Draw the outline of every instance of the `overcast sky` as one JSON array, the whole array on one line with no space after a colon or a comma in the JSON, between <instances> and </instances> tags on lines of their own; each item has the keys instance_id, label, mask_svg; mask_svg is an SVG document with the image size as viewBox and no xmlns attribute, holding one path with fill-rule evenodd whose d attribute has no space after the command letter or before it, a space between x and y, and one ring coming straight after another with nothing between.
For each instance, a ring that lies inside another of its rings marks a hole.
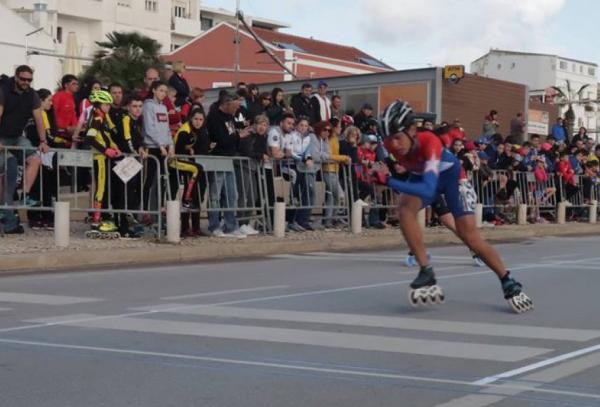
<instances>
[{"instance_id":1,"label":"overcast sky","mask_svg":"<svg viewBox=\"0 0 600 407\"><path fill-rule=\"evenodd\" d=\"M600 63L600 49L597 45L597 24L600 17L600 2L594 0L347 0L241 0L241 8L247 14L284 21L292 26L283 32L356 47L389 64L398 69L407 69L431 65L463 64L468 68L471 62L492 48L531 52L550 53L596 63ZM235 0L201 0L208 6L235 9Z\"/></svg>"}]
</instances>

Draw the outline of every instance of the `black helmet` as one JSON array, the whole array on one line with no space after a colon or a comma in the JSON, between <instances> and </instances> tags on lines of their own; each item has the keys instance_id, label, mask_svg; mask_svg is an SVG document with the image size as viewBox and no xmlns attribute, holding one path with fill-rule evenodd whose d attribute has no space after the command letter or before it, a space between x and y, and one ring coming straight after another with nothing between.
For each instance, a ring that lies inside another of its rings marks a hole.
<instances>
[{"instance_id":1,"label":"black helmet","mask_svg":"<svg viewBox=\"0 0 600 407\"><path fill-rule=\"evenodd\" d=\"M412 109L408 103L398 99L386 107L381 116L380 125L384 137L389 137L403 130L411 125L415 122L416 117L413 113Z\"/></svg>"}]
</instances>

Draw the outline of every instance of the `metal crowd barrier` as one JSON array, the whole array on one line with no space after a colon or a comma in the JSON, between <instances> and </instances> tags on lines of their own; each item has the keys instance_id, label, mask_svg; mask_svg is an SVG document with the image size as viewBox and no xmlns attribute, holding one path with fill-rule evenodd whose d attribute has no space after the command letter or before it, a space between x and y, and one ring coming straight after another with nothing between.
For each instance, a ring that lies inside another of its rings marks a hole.
<instances>
[{"instance_id":1,"label":"metal crowd barrier","mask_svg":"<svg viewBox=\"0 0 600 407\"><path fill-rule=\"evenodd\" d=\"M261 166L263 186L265 193L265 212L268 225L272 230L273 224L273 214L275 202L286 202L286 220L288 224L300 224L298 225L314 224L313 219L322 223L347 227L350 223L351 212L350 208L353 201L353 191L351 177L351 165L331 161L316 163L310 167L302 161L290 159L283 160L273 160L265 165ZM338 171L331 171L330 165L337 165Z\"/></svg>"},{"instance_id":2,"label":"metal crowd barrier","mask_svg":"<svg viewBox=\"0 0 600 407\"><path fill-rule=\"evenodd\" d=\"M39 154L37 148L5 147L0 153L0 163L4 165L0 172L0 211L6 216L15 211L27 209L28 213L42 211L52 212L56 201L70 201L70 211L76 213L87 213L91 217L94 212L99 212L103 218L115 215L120 216L150 215L156 227L156 234L159 239L162 235L163 223L161 206L163 189L160 176L156 176L154 180L147 181L149 167L160 168L160 162L156 157L148 156L143 162L138 155L125 155L114 160L95 154L90 150L60 149L52 149L45 155ZM23 159L29 152L43 162L37 173L37 178L28 193L24 188L27 183L27 170L23 168L21 180L18 174L13 174L15 165L27 165ZM114 169L124 158L141 163L139 171L125 183L115 174ZM28 205L27 198L36 199L41 204L34 206ZM11 191L21 197L14 201L13 195L9 196ZM99 198L103 206L94 205ZM145 205L145 201L152 203L152 207ZM82 199L82 191L86 196ZM98 193L99 186L102 191Z\"/></svg>"},{"instance_id":3,"label":"metal crowd barrier","mask_svg":"<svg viewBox=\"0 0 600 407\"><path fill-rule=\"evenodd\" d=\"M261 228L263 232L267 231L267 220L263 203L265 199L261 168L255 160L245 157L192 156L178 155L172 158L165 158L164 162L166 171L167 195L169 200L181 200L184 205L181 212L200 216L203 212L207 214L206 218L213 216L218 217L222 214L233 213L236 220L245 223L253 222L255 227Z\"/></svg>"}]
</instances>

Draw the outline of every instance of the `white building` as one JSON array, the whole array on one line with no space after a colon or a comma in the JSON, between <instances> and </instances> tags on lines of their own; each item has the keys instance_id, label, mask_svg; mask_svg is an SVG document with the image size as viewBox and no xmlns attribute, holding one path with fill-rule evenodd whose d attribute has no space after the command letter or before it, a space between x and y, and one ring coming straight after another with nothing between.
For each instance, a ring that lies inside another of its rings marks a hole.
<instances>
[{"instance_id":1,"label":"white building","mask_svg":"<svg viewBox=\"0 0 600 407\"><path fill-rule=\"evenodd\" d=\"M2 27L2 36L0 40L0 73L12 76L16 67L25 64L29 65L35 70L33 87L38 88L48 88L52 90L56 87L57 81L61 75L61 60L55 56L56 48L53 38L43 31L35 32L37 27L26 21L16 13L0 3L0 23Z\"/></svg>"},{"instance_id":2,"label":"white building","mask_svg":"<svg viewBox=\"0 0 600 407\"><path fill-rule=\"evenodd\" d=\"M162 46L162 52L172 51L211 27L222 21L232 21L235 17L235 13L226 10L203 7L200 0L0 0L3 3L35 24L40 24L58 42L58 53L66 53L66 40L68 33L74 32L81 57L92 57L96 49L95 41L104 41L107 34L113 31L137 31L158 41ZM274 30L288 26L284 23L250 16L246 19L252 21L253 25ZM36 8L45 10L45 13L36 12Z\"/></svg>"},{"instance_id":3,"label":"white building","mask_svg":"<svg viewBox=\"0 0 600 407\"><path fill-rule=\"evenodd\" d=\"M576 92L584 85L589 85L584 91L580 100L573 94L576 126L584 126L591 130L597 130L600 126L600 119L598 115L598 104L596 103L598 91L597 70L599 66L595 63L577 60L549 54L530 53L499 50L492 50L472 63L470 69L472 74L524 84L529 87L530 96L538 96L542 98L553 95L549 88L553 86L557 86L566 91L566 81L570 81L572 93ZM562 112L566 111L566 106Z\"/></svg>"}]
</instances>

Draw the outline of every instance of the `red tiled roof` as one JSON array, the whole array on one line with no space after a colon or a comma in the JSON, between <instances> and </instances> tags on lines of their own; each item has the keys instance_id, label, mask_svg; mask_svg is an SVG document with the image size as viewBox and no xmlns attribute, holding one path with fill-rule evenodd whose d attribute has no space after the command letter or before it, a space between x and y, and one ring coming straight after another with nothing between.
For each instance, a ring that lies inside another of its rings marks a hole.
<instances>
[{"instance_id":1,"label":"red tiled roof","mask_svg":"<svg viewBox=\"0 0 600 407\"><path fill-rule=\"evenodd\" d=\"M292 44L300 48L310 54L342 60L357 63L362 63L359 58L364 58L377 59L356 48L312 39L261 28L252 27L256 34L264 41L273 45L277 43L283 43ZM385 68L394 69L384 63L379 61Z\"/></svg>"}]
</instances>

